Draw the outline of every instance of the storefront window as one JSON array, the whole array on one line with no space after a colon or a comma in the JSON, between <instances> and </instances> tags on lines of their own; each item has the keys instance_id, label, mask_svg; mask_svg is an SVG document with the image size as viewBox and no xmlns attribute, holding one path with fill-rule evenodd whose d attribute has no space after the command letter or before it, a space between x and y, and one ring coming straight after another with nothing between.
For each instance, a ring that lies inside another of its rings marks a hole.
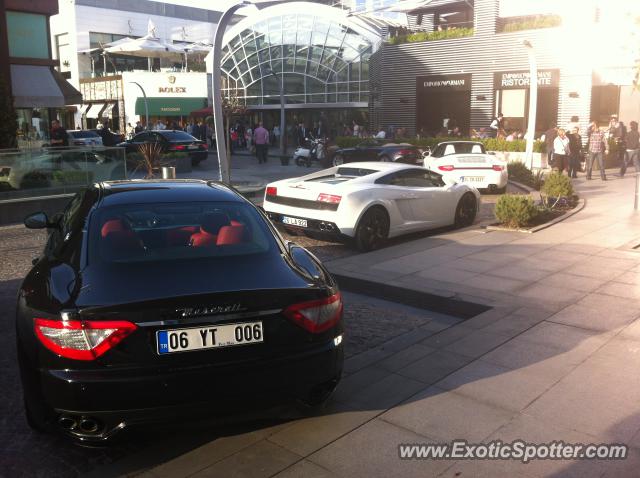
<instances>
[{"instance_id":1,"label":"storefront window","mask_svg":"<svg viewBox=\"0 0 640 478\"><path fill-rule=\"evenodd\" d=\"M47 25L47 19L45 15L8 11L6 13L7 31L9 50L9 56L14 57L46 59L49 58L49 45Z\"/></svg>"},{"instance_id":2,"label":"storefront window","mask_svg":"<svg viewBox=\"0 0 640 478\"><path fill-rule=\"evenodd\" d=\"M17 136L19 141L36 141L40 140L45 141L49 141L50 121L49 109L43 108L27 109L25 108L17 108L16 111L18 123L18 134Z\"/></svg>"}]
</instances>

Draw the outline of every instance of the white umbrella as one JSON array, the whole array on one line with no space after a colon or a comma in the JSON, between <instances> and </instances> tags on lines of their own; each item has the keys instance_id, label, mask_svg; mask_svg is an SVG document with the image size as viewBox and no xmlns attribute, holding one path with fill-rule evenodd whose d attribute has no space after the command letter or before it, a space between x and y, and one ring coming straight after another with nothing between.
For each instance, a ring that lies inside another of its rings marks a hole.
<instances>
[{"instance_id":1,"label":"white umbrella","mask_svg":"<svg viewBox=\"0 0 640 478\"><path fill-rule=\"evenodd\" d=\"M398 3L387 8L384 8L383 11L394 12L406 13L410 13L415 10L422 8L428 5L433 0L406 0L398 2Z\"/></svg>"},{"instance_id":2,"label":"white umbrella","mask_svg":"<svg viewBox=\"0 0 640 478\"><path fill-rule=\"evenodd\" d=\"M199 41L183 46L184 51L188 54L207 53L211 52L212 44L205 41Z\"/></svg>"},{"instance_id":3,"label":"white umbrella","mask_svg":"<svg viewBox=\"0 0 640 478\"><path fill-rule=\"evenodd\" d=\"M104 49L107 53L128 55L133 56L153 58L179 58L184 52L184 50L172 44L167 43L160 39L146 35L146 36L110 47Z\"/></svg>"}]
</instances>

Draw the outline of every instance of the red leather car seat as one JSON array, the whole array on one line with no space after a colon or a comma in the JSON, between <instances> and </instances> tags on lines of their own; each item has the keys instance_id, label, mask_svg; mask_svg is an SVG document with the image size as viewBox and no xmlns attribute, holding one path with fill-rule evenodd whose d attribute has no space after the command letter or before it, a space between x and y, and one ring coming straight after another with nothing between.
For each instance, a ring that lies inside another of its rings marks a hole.
<instances>
[{"instance_id":1,"label":"red leather car seat","mask_svg":"<svg viewBox=\"0 0 640 478\"><path fill-rule=\"evenodd\" d=\"M216 212L212 213L208 213L204 215L200 229L200 231L191 235L190 244L195 247L216 245L218 233L222 227L231 225L227 215L221 212Z\"/></svg>"},{"instance_id":2,"label":"red leather car seat","mask_svg":"<svg viewBox=\"0 0 640 478\"><path fill-rule=\"evenodd\" d=\"M138 236L130 227L127 223L120 219L110 219L105 222L101 229L101 245L103 254L109 257L118 257L141 251L144 249L141 239Z\"/></svg>"},{"instance_id":3,"label":"red leather car seat","mask_svg":"<svg viewBox=\"0 0 640 478\"><path fill-rule=\"evenodd\" d=\"M116 232L122 232L128 230L124 223L121 219L111 219L106 221L103 225L101 229L101 237L106 237L109 233Z\"/></svg>"},{"instance_id":4,"label":"red leather car seat","mask_svg":"<svg viewBox=\"0 0 640 478\"><path fill-rule=\"evenodd\" d=\"M166 243L168 247L179 246L184 246L188 245L193 234L199 232L199 228L196 226L185 226L180 228L172 229L168 230L166 234Z\"/></svg>"},{"instance_id":5,"label":"red leather car seat","mask_svg":"<svg viewBox=\"0 0 640 478\"><path fill-rule=\"evenodd\" d=\"M229 226L223 226L220 230L218 234L216 244L219 245L227 245L238 244L245 241L245 227L242 225L231 225Z\"/></svg>"}]
</instances>

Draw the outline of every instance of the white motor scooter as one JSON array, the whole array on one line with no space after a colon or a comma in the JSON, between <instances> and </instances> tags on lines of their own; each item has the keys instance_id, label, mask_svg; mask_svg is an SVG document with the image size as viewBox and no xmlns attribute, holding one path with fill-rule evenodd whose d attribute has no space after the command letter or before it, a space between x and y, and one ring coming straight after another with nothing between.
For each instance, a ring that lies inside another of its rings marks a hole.
<instances>
[{"instance_id":1,"label":"white motor scooter","mask_svg":"<svg viewBox=\"0 0 640 478\"><path fill-rule=\"evenodd\" d=\"M306 142L311 146L307 147L300 146L296 149L293 155L294 160L297 165L310 167L313 161L318 161L322 164L325 158L325 141L321 139L314 139L310 140L306 137Z\"/></svg>"}]
</instances>

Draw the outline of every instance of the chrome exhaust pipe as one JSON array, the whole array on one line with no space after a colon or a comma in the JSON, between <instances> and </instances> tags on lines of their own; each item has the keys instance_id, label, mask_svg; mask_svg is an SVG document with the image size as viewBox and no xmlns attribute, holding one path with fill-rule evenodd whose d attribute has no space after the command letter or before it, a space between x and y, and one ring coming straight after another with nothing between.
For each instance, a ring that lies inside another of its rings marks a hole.
<instances>
[{"instance_id":1,"label":"chrome exhaust pipe","mask_svg":"<svg viewBox=\"0 0 640 478\"><path fill-rule=\"evenodd\" d=\"M92 418L88 417L81 420L79 424L79 428L82 432L87 433L95 433L99 431L100 426L98 421Z\"/></svg>"},{"instance_id":2,"label":"chrome exhaust pipe","mask_svg":"<svg viewBox=\"0 0 640 478\"><path fill-rule=\"evenodd\" d=\"M319 225L319 229L322 231L325 231L326 229L326 224L323 222L322 221Z\"/></svg>"},{"instance_id":3,"label":"chrome exhaust pipe","mask_svg":"<svg viewBox=\"0 0 640 478\"><path fill-rule=\"evenodd\" d=\"M78 425L78 423L76 419L70 416L61 416L58 420L58 425L62 428L66 430L74 430Z\"/></svg>"},{"instance_id":4,"label":"chrome exhaust pipe","mask_svg":"<svg viewBox=\"0 0 640 478\"><path fill-rule=\"evenodd\" d=\"M328 223L325 226L326 231L331 232L332 232L334 228L332 224Z\"/></svg>"}]
</instances>

